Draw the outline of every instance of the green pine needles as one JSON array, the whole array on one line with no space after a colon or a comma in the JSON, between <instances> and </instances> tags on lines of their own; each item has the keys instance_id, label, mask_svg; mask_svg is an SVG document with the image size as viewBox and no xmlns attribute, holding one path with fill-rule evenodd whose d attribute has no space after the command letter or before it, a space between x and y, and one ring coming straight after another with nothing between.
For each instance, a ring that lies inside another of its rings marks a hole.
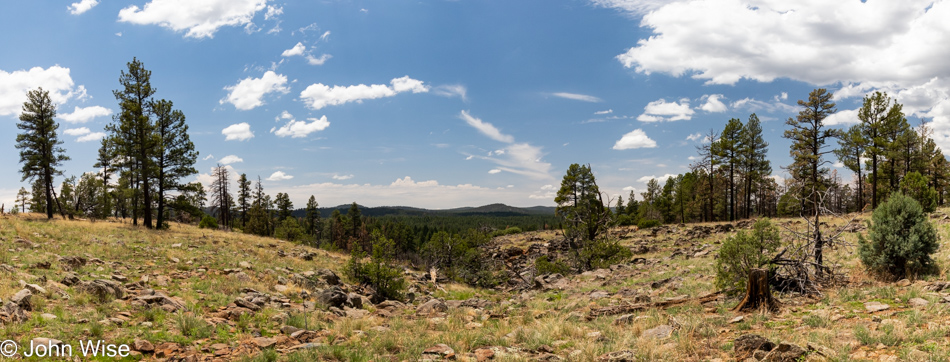
<instances>
[{"instance_id":1,"label":"green pine needles","mask_svg":"<svg viewBox=\"0 0 950 362\"><path fill-rule=\"evenodd\" d=\"M916 200L901 193L894 193L887 201L879 206L872 214L872 223L869 228L869 241L859 234L859 252L862 262L872 274L884 279L894 280L927 274L936 273L936 264L931 256L938 249L938 238L934 226L930 223L924 210Z\"/></svg>"}]
</instances>

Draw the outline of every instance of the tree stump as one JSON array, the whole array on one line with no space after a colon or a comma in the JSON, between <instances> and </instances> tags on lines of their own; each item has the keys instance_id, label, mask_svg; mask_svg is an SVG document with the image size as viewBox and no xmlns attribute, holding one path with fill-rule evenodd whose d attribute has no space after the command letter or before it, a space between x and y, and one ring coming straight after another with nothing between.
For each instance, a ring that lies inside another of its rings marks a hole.
<instances>
[{"instance_id":1,"label":"tree stump","mask_svg":"<svg viewBox=\"0 0 950 362\"><path fill-rule=\"evenodd\" d=\"M761 269L752 269L750 272L747 290L746 294L742 301L732 311L744 311L757 310L765 307L769 312L775 312L779 311L779 302L772 297L768 281L768 271Z\"/></svg>"}]
</instances>

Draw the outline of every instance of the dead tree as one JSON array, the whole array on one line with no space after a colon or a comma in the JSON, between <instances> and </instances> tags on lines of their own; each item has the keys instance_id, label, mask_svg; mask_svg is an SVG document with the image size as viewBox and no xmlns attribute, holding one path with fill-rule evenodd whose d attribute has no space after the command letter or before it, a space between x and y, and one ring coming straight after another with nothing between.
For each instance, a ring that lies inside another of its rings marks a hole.
<instances>
[{"instance_id":1,"label":"dead tree","mask_svg":"<svg viewBox=\"0 0 950 362\"><path fill-rule=\"evenodd\" d=\"M780 304L772 295L770 290L768 272L763 269L753 269L750 271L746 294L742 301L732 310L737 311L748 311L753 310L766 309L770 312L778 312Z\"/></svg>"}]
</instances>

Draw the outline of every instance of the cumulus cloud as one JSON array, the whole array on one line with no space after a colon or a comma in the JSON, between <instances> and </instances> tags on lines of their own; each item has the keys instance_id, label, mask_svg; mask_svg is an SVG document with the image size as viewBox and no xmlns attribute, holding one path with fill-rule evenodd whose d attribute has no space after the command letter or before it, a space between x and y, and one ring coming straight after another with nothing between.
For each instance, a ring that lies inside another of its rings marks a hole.
<instances>
[{"instance_id":1,"label":"cumulus cloud","mask_svg":"<svg viewBox=\"0 0 950 362\"><path fill-rule=\"evenodd\" d=\"M658 177L653 175L648 176L644 176L636 180L639 182L644 183L648 183L651 179L655 179L662 184L664 182L668 179L672 177L676 177L678 175L672 174L666 174Z\"/></svg>"},{"instance_id":2,"label":"cumulus cloud","mask_svg":"<svg viewBox=\"0 0 950 362\"><path fill-rule=\"evenodd\" d=\"M611 109L607 109L609 110L599 111L594 112L595 115L604 115L612 113L614 111Z\"/></svg>"},{"instance_id":3,"label":"cumulus cloud","mask_svg":"<svg viewBox=\"0 0 950 362\"><path fill-rule=\"evenodd\" d=\"M79 15L89 10L98 5L99 1L97 0L82 0L79 2L73 3L67 7L70 13L74 15Z\"/></svg>"},{"instance_id":4,"label":"cumulus cloud","mask_svg":"<svg viewBox=\"0 0 950 362\"><path fill-rule=\"evenodd\" d=\"M877 1L843 1L833 2L758 0L743 2L733 0L677 1L641 6L642 0L594 0L596 4L643 15L640 25L653 33L616 57L622 65L643 74L663 73L678 77L687 76L712 84L734 84L742 79L764 82L784 78L820 86L842 84L835 97L840 100L863 95L876 90L886 91L902 102L920 102L908 114L933 119L935 137L942 146L950 146L950 63L936 60L950 58L950 48L936 45L950 43L946 19L950 18L950 1L912 0L899 2ZM773 101L785 101L786 95Z\"/></svg>"},{"instance_id":5,"label":"cumulus cloud","mask_svg":"<svg viewBox=\"0 0 950 362\"><path fill-rule=\"evenodd\" d=\"M253 132L251 132L249 123L243 122L242 123L234 124L227 127L220 132L226 136L226 141L236 140L240 141L244 141L253 138L254 136Z\"/></svg>"},{"instance_id":6,"label":"cumulus cloud","mask_svg":"<svg viewBox=\"0 0 950 362\"><path fill-rule=\"evenodd\" d=\"M66 122L73 123L85 123L97 117L107 116L112 114L111 110L107 108L99 106L94 106L81 108L77 106L72 113L59 114L59 118Z\"/></svg>"},{"instance_id":7,"label":"cumulus cloud","mask_svg":"<svg viewBox=\"0 0 950 362\"><path fill-rule=\"evenodd\" d=\"M280 137L285 137L289 136L293 138L302 138L307 136L312 133L324 130L330 125L325 115L320 118L308 118L309 122L292 119L286 124L279 128L272 130L272 133Z\"/></svg>"},{"instance_id":8,"label":"cumulus cloud","mask_svg":"<svg viewBox=\"0 0 950 362\"><path fill-rule=\"evenodd\" d=\"M309 85L299 96L311 109L318 110L327 106L340 105L351 102L360 103L364 100L391 97L403 92L421 93L429 91L429 87L424 85L422 81L416 80L404 75L404 77L391 79L390 86L379 84L368 85L362 84L350 86L335 86L331 87L320 83Z\"/></svg>"},{"instance_id":9,"label":"cumulus cloud","mask_svg":"<svg viewBox=\"0 0 950 362\"><path fill-rule=\"evenodd\" d=\"M644 110L644 113L637 117L637 120L644 122L660 122L667 121L690 120L692 116L695 112L689 107L689 100L684 98L677 102L667 102L663 99L648 103Z\"/></svg>"},{"instance_id":10,"label":"cumulus cloud","mask_svg":"<svg viewBox=\"0 0 950 362\"><path fill-rule=\"evenodd\" d=\"M212 38L218 29L225 26L246 26L253 25L252 20L257 13L265 8L267 0L153 0L145 4L143 9L134 4L119 11L118 21L142 25L158 25L179 32L185 31L185 37L200 38Z\"/></svg>"},{"instance_id":11,"label":"cumulus cloud","mask_svg":"<svg viewBox=\"0 0 950 362\"><path fill-rule=\"evenodd\" d=\"M510 143L514 142L514 136L504 134L493 125L491 123L485 122L478 118L471 116L469 112L462 110L459 117L460 118L484 135L494 140L501 142Z\"/></svg>"},{"instance_id":12,"label":"cumulus cloud","mask_svg":"<svg viewBox=\"0 0 950 362\"><path fill-rule=\"evenodd\" d=\"M720 94L713 94L711 95L704 95L701 100L705 102L700 108L701 110L712 113L719 113L727 111L727 107L720 99L724 99L724 96Z\"/></svg>"},{"instance_id":13,"label":"cumulus cloud","mask_svg":"<svg viewBox=\"0 0 950 362\"><path fill-rule=\"evenodd\" d=\"M219 101L220 104L229 103L233 104L238 110L249 110L255 108L264 104L263 97L269 93L282 93L286 94L290 89L286 87L287 81L287 77L272 71L266 71L261 78L248 77L242 80L236 85L223 87L230 92L225 98Z\"/></svg>"},{"instance_id":14,"label":"cumulus cloud","mask_svg":"<svg viewBox=\"0 0 950 362\"><path fill-rule=\"evenodd\" d=\"M98 141L107 135L103 132L91 132L89 128L83 127L78 128L67 129L62 132L67 135L73 136L77 136L76 142L81 142Z\"/></svg>"},{"instance_id":15,"label":"cumulus cloud","mask_svg":"<svg viewBox=\"0 0 950 362\"><path fill-rule=\"evenodd\" d=\"M307 47L300 42L298 42L295 46L282 52L281 56L286 57L298 56L303 55Z\"/></svg>"},{"instance_id":16,"label":"cumulus cloud","mask_svg":"<svg viewBox=\"0 0 950 362\"><path fill-rule=\"evenodd\" d=\"M345 175L334 174L332 177L332 179L337 180L347 180L353 178L354 176L353 174Z\"/></svg>"},{"instance_id":17,"label":"cumulus cloud","mask_svg":"<svg viewBox=\"0 0 950 362\"><path fill-rule=\"evenodd\" d=\"M268 5L267 10L265 14L265 20L268 20L276 18L278 16L283 14L283 8L279 6Z\"/></svg>"},{"instance_id":18,"label":"cumulus cloud","mask_svg":"<svg viewBox=\"0 0 950 362\"><path fill-rule=\"evenodd\" d=\"M0 70L0 116L9 115L19 115L23 104L27 99L26 92L41 87L50 93L51 100L56 104L62 104L71 99L83 99L87 97L85 87L81 85L75 86L70 74L70 69L56 65L46 68L36 67L26 70L19 70L11 72Z\"/></svg>"},{"instance_id":19,"label":"cumulus cloud","mask_svg":"<svg viewBox=\"0 0 950 362\"><path fill-rule=\"evenodd\" d=\"M622 138L616 142L612 148L616 150L621 150L643 148L656 148L656 142L648 137L642 129L636 129L622 136Z\"/></svg>"},{"instance_id":20,"label":"cumulus cloud","mask_svg":"<svg viewBox=\"0 0 950 362\"><path fill-rule=\"evenodd\" d=\"M702 134L697 132L698 133L688 135L686 139L690 141L696 141L701 139L702 138Z\"/></svg>"},{"instance_id":21,"label":"cumulus cloud","mask_svg":"<svg viewBox=\"0 0 950 362\"><path fill-rule=\"evenodd\" d=\"M266 179L266 180L271 181L278 181L289 180L294 178L294 176L286 174L282 171L276 171L267 178Z\"/></svg>"},{"instance_id":22,"label":"cumulus cloud","mask_svg":"<svg viewBox=\"0 0 950 362\"><path fill-rule=\"evenodd\" d=\"M858 115L859 109L855 109L853 110L841 110L829 116L824 120L824 124L828 126L843 125L850 125L859 123Z\"/></svg>"},{"instance_id":23,"label":"cumulus cloud","mask_svg":"<svg viewBox=\"0 0 950 362\"><path fill-rule=\"evenodd\" d=\"M308 54L306 57L308 64L317 66L322 65L327 61L332 58L332 55L328 54L323 54L319 57L315 57L311 55Z\"/></svg>"},{"instance_id":24,"label":"cumulus cloud","mask_svg":"<svg viewBox=\"0 0 950 362\"><path fill-rule=\"evenodd\" d=\"M433 94L444 97L452 98L453 97L457 97L463 100L463 101L467 101L467 89L465 86L456 84L457 85L443 85L436 87L432 90Z\"/></svg>"},{"instance_id":25,"label":"cumulus cloud","mask_svg":"<svg viewBox=\"0 0 950 362\"><path fill-rule=\"evenodd\" d=\"M219 163L223 165L227 165L235 163L239 163L244 161L243 159L235 155L229 155L224 157L219 160Z\"/></svg>"},{"instance_id":26,"label":"cumulus cloud","mask_svg":"<svg viewBox=\"0 0 950 362\"><path fill-rule=\"evenodd\" d=\"M63 131L64 134L72 136L77 136L86 134L90 133L90 129L89 129L85 127L83 127L79 128L67 129Z\"/></svg>"},{"instance_id":27,"label":"cumulus cloud","mask_svg":"<svg viewBox=\"0 0 950 362\"><path fill-rule=\"evenodd\" d=\"M581 101L595 103L604 101L597 97L588 95L562 92L561 92L551 94L557 97L568 99Z\"/></svg>"}]
</instances>

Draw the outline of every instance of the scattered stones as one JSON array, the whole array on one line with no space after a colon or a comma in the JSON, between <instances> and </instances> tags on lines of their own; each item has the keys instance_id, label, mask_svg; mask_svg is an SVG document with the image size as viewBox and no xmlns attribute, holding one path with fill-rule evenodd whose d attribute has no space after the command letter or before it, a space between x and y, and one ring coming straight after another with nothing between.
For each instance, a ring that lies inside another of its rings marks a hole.
<instances>
[{"instance_id":1,"label":"scattered stones","mask_svg":"<svg viewBox=\"0 0 950 362\"><path fill-rule=\"evenodd\" d=\"M906 287L911 285L911 281L908 279L902 279L898 281L897 280L896 285L899 287Z\"/></svg>"},{"instance_id":2,"label":"scattered stones","mask_svg":"<svg viewBox=\"0 0 950 362\"><path fill-rule=\"evenodd\" d=\"M633 362L637 361L636 355L633 351L629 350L613 351L600 356L596 359L600 362Z\"/></svg>"},{"instance_id":3,"label":"scattered stones","mask_svg":"<svg viewBox=\"0 0 950 362\"><path fill-rule=\"evenodd\" d=\"M750 354L757 350L770 351L775 347L775 344L761 336L753 334L747 334L739 337L734 340L734 349L737 355Z\"/></svg>"},{"instance_id":4,"label":"scattered stones","mask_svg":"<svg viewBox=\"0 0 950 362\"><path fill-rule=\"evenodd\" d=\"M447 312L448 308L444 302L438 299L430 299L430 300L422 304L417 308L416 313L422 315L430 315L434 313L442 313Z\"/></svg>"},{"instance_id":5,"label":"scattered stones","mask_svg":"<svg viewBox=\"0 0 950 362\"><path fill-rule=\"evenodd\" d=\"M262 349L270 348L276 345L276 341L274 339L263 337L258 337L253 339L253 343L257 346Z\"/></svg>"},{"instance_id":6,"label":"scattered stones","mask_svg":"<svg viewBox=\"0 0 950 362\"><path fill-rule=\"evenodd\" d=\"M347 296L340 287L334 286L321 291L317 294L317 298L319 302L326 306L339 308L343 307L347 300Z\"/></svg>"},{"instance_id":7,"label":"scattered stones","mask_svg":"<svg viewBox=\"0 0 950 362\"><path fill-rule=\"evenodd\" d=\"M169 297L162 293L153 290L138 296L133 299L133 303L138 302L144 306L151 307L158 307L168 312L174 312L185 309L185 302Z\"/></svg>"},{"instance_id":8,"label":"scattered stones","mask_svg":"<svg viewBox=\"0 0 950 362\"><path fill-rule=\"evenodd\" d=\"M69 257L62 257L58 260L61 264L61 267L65 270L75 270L87 264L87 260L85 258L77 256L71 256Z\"/></svg>"},{"instance_id":9,"label":"scattered stones","mask_svg":"<svg viewBox=\"0 0 950 362\"><path fill-rule=\"evenodd\" d=\"M455 352L452 348L445 344L435 344L437 345L428 348L423 351L423 358L434 359L455 359Z\"/></svg>"},{"instance_id":10,"label":"scattered stones","mask_svg":"<svg viewBox=\"0 0 950 362\"><path fill-rule=\"evenodd\" d=\"M52 314L46 313L44 313L40 315L41 318L46 321L49 321L57 319L57 316Z\"/></svg>"},{"instance_id":11,"label":"scattered stones","mask_svg":"<svg viewBox=\"0 0 950 362\"><path fill-rule=\"evenodd\" d=\"M872 313L881 311L886 310L890 308L890 305L884 303L873 301L872 302L868 302L864 303L865 308L868 312Z\"/></svg>"},{"instance_id":12,"label":"scattered stones","mask_svg":"<svg viewBox=\"0 0 950 362\"><path fill-rule=\"evenodd\" d=\"M488 348L479 348L474 351L475 357L476 357L476 361L481 362L488 361L486 360L494 359L496 353L492 349Z\"/></svg>"},{"instance_id":13,"label":"scattered stones","mask_svg":"<svg viewBox=\"0 0 950 362\"><path fill-rule=\"evenodd\" d=\"M669 325L661 325L654 328L646 330L642 333L641 337L646 338L650 338L660 340L668 338L672 335L673 327Z\"/></svg>"},{"instance_id":14,"label":"scattered stones","mask_svg":"<svg viewBox=\"0 0 950 362\"><path fill-rule=\"evenodd\" d=\"M777 347L763 357L761 360L771 362L792 362L801 361L807 353L806 350L796 345L785 343L780 343Z\"/></svg>"}]
</instances>

